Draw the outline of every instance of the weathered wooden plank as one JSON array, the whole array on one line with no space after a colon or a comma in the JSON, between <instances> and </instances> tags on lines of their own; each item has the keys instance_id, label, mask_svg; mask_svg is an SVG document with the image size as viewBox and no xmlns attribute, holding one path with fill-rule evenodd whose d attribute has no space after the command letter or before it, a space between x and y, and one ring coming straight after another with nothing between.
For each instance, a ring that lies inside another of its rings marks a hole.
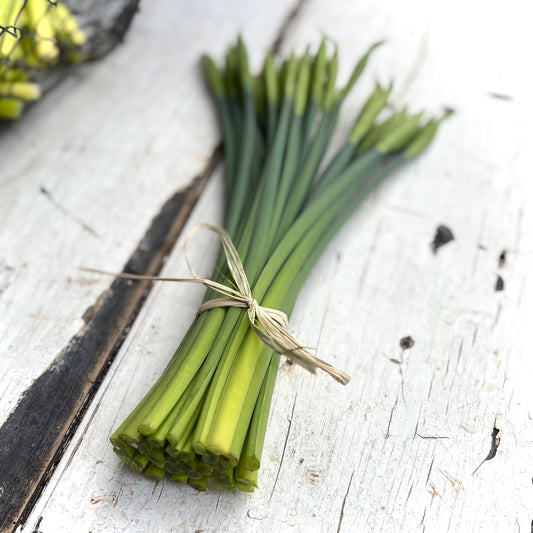
<instances>
[{"instance_id":1,"label":"weathered wooden plank","mask_svg":"<svg viewBox=\"0 0 533 533\"><path fill-rule=\"evenodd\" d=\"M394 78L400 91L396 104L410 99L422 105L451 104L460 111L431 150L374 195L338 236L304 288L291 322L297 335L352 373L353 381L344 391L325 377L312 378L295 366L281 365L258 489L255 494L199 493L167 482L153 483L131 473L114 458L106 438L158 376L192 318L202 294L196 287L161 285L153 291L63 459L27 524L43 531L91 530L194 531L528 531L532 519L530 458L533 439L528 326L532 317L531 268L533 264L531 190L528 179L533 163L521 131L533 108L525 96L525 75L518 67L526 63L528 46L514 46L521 40L531 39L519 4L507 5L515 23L506 40L492 40L492 28L503 25L500 9L488 4L456 4L341 2L325 5L309 0L288 33L290 46L316 42L323 31L333 37L348 65L367 44L385 35L393 46L383 50L373 74ZM210 184L189 222L220 221L220 176ZM430 245L438 225L444 223L452 229L456 239L433 254ZM174 276L186 272L179 241L164 270ZM214 250L209 242L194 249L194 263L207 263ZM500 439L495 456L473 472L495 446L494 427ZM409 334L415 341L409 350L400 346L400 340ZM504 290L495 291L496 274L504 280ZM486 18L487 27L476 24L480 11ZM492 92L510 95L512 100L492 97ZM471 28L476 27L477 41L472 45ZM504 266L499 260L503 249L507 251Z\"/></svg>"},{"instance_id":2,"label":"weathered wooden plank","mask_svg":"<svg viewBox=\"0 0 533 533\"><path fill-rule=\"evenodd\" d=\"M0 428L0 462L3 466L0 481L0 528L8 528L12 524L23 522L53 472L88 405L92 399L145 298L150 284L146 282L132 284L118 278L86 314L87 326L73 338L47 369L31 384ZM166 256L172 248L218 159L216 156L204 173L188 188L169 199L153 222L133 255L123 268L125 272L157 275Z\"/></svg>"},{"instance_id":3,"label":"weathered wooden plank","mask_svg":"<svg viewBox=\"0 0 533 533\"><path fill-rule=\"evenodd\" d=\"M175 109L164 116L162 126L156 118L149 124L161 127L158 133L164 138L177 123L189 137L180 142L186 149L178 159L159 157L157 141L147 148L145 135L129 138L129 146L116 145L116 137L128 137L128 126L119 121L131 118L131 106L150 97L142 89L152 76L160 65L150 54L155 50L146 47L140 24L141 36L134 33L128 50L118 52L124 61L131 53L138 62L126 62L115 103L125 107L112 115L95 118L80 108L81 124L52 124L52 120L72 115L72 106L98 107L102 102L97 75L89 81L70 79L46 100L29 111L23 121L3 129L3 163L1 209L2 229L0 247L2 254L0 292L3 320L0 336L2 375L2 426L0 430L0 456L3 466L0 482L0 529L9 528L25 517L50 476L116 352L145 295L145 285L116 282L107 290L108 279L94 282L77 270L80 266L106 261L114 264L113 270L121 270L131 245L135 251L124 268L132 271L157 273L217 160L214 150L219 137L208 108L204 108L205 121L198 120L190 98L176 107L179 91L165 80L157 102L164 103L163 93L170 95ZM212 38L215 19L207 17L208 22L192 42L170 25L159 38L166 44L173 40L178 50L174 61L189 66L179 84L190 93L205 97L198 70L193 65ZM287 2L272 10L270 22L250 41L265 47L272 41L293 6ZM72 170L104 163L93 160L103 146L116 167L105 169L107 185L76 172L77 183L72 181ZM201 6L185 7L167 17L174 4L161 2L152 17L143 18L149 24L173 21L178 14L193 19L202 16ZM216 33L217 43L233 41L238 27L228 25L223 32ZM65 346L72 331L72 316L67 318L68 311L82 318L81 330ZM183 192L171 195L181 183L188 184L203 165L202 176ZM103 63L79 70L89 78L106 67ZM156 173L149 185L154 188L150 195L143 194L148 170ZM141 122L152 113L148 106L137 115ZM123 93L133 80L140 92ZM138 79L144 60L147 79ZM146 233L143 227L162 208ZM94 127L108 127L94 138ZM147 162L130 162L132 153ZM33 313L32 304L40 306L43 312ZM160 64L169 69L175 68L172 61ZM25 173L19 166L30 158ZM45 236L51 226L55 239ZM84 287L83 296L76 292L77 285ZM48 106L54 106L54 116L50 116ZM55 309L49 309L49 301L54 301ZM54 185L47 173L53 172ZM110 235L106 224L115 229ZM38 349L31 343L38 338ZM34 201L39 207L30 211ZM65 292L63 278L70 290ZM131 171L125 182L123 174Z\"/></svg>"}]
</instances>

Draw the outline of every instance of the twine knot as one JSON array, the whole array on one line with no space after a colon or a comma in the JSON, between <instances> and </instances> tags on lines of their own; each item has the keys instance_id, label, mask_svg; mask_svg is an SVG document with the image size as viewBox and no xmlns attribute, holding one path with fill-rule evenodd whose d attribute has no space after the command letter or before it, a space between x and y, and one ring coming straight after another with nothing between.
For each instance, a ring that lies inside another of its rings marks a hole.
<instances>
[{"instance_id":1,"label":"twine knot","mask_svg":"<svg viewBox=\"0 0 533 533\"><path fill-rule=\"evenodd\" d=\"M288 330L288 318L286 314L279 310L261 306L253 296L240 257L227 232L220 227L208 224L200 224L191 231L187 239L185 247L185 257L193 278L170 278L122 273L112 275L118 278L140 280L184 282L200 283L223 295L223 298L217 298L206 301L199 307L197 315L216 308L225 307L238 307L247 309L248 318L252 329L263 342L279 354L286 355L297 364L314 374L318 367L344 386L350 381L350 377L344 372L317 357L301 344ZM216 233L220 238L226 257L230 272L237 289L232 288L212 280L197 276L189 260L188 247L194 233L201 228L206 228ZM82 270L106 274L111 274L97 269L86 268Z\"/></svg>"},{"instance_id":2,"label":"twine knot","mask_svg":"<svg viewBox=\"0 0 533 533\"><path fill-rule=\"evenodd\" d=\"M225 296L207 301L198 309L198 314L219 307L242 307L247 308L249 321L251 327L261 340L276 352L288 356L296 363L312 373L316 373L316 369L319 368L327 373L344 386L350 381L350 377L344 372L317 357L301 344L288 330L288 318L285 313L276 309L261 306L253 296L240 257L227 232L220 227L208 224L201 224L193 229L186 242L186 251L194 233L200 228L205 228L217 233L221 240L230 272L237 288L236 290L208 279L198 277L194 271L186 253L187 262L195 280L204 284Z\"/></svg>"}]
</instances>

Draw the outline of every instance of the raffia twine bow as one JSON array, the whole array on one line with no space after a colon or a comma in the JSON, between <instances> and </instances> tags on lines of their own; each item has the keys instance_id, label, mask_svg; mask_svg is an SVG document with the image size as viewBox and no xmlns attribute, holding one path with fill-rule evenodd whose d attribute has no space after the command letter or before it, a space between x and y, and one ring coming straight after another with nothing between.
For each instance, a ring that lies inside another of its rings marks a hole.
<instances>
[{"instance_id":1,"label":"raffia twine bow","mask_svg":"<svg viewBox=\"0 0 533 533\"><path fill-rule=\"evenodd\" d=\"M278 353L287 356L297 364L314 374L318 367L343 385L347 385L351 378L342 370L337 369L325 361L317 357L301 344L288 330L288 317L283 311L261 306L253 296L242 262L230 237L225 230L217 226L209 224L201 224L193 228L187 239L185 246L185 257L193 278L173 278L127 274L111 274L116 277L126 279L183 282L200 283L224 296L207 301L199 307L197 315L216 308L227 307L237 307L246 309L251 327L260 340ZM231 275L235 284L236 289L209 279L199 277L195 272L189 259L188 248L193 235L201 228L205 228L217 234L221 241ZM85 268L84 270L101 273L110 274L101 270Z\"/></svg>"}]
</instances>

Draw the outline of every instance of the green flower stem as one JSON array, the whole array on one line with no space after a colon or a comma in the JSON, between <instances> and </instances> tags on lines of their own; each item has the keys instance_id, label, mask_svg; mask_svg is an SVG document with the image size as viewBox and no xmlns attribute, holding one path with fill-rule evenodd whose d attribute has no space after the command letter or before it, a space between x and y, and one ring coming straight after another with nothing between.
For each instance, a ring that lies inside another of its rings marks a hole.
<instances>
[{"instance_id":1,"label":"green flower stem","mask_svg":"<svg viewBox=\"0 0 533 533\"><path fill-rule=\"evenodd\" d=\"M258 471L256 470L254 471L247 469L243 462L239 462L239 463L235 469L234 478L238 488L243 491L248 492L248 490L253 493L253 488L257 487L257 483Z\"/></svg>"},{"instance_id":2,"label":"green flower stem","mask_svg":"<svg viewBox=\"0 0 533 533\"><path fill-rule=\"evenodd\" d=\"M253 91L250 89L246 91L245 98L244 122L240 145L240 157L238 163L234 187L232 191L231 210L228 209L226 215L226 227L230 236L234 236L245 201L247 199L248 187L247 177L250 173L252 166L253 156L256 140L255 105Z\"/></svg>"},{"instance_id":3,"label":"green flower stem","mask_svg":"<svg viewBox=\"0 0 533 533\"><path fill-rule=\"evenodd\" d=\"M178 413L172 420L170 426L166 426L162 431L165 436L165 442L168 441L176 452L183 450L185 443L189 440L201 410L202 403L205 398L205 391L206 387L202 381L204 374L200 372L195 376L193 387L185 394L180 399L176 405L180 404L181 410L177 409ZM172 453L167 446L167 453Z\"/></svg>"},{"instance_id":4,"label":"green flower stem","mask_svg":"<svg viewBox=\"0 0 533 533\"><path fill-rule=\"evenodd\" d=\"M164 469L159 467L152 463L149 463L149 465L144 472L144 475L148 478L155 481L160 481L163 477L165 473Z\"/></svg>"},{"instance_id":5,"label":"green flower stem","mask_svg":"<svg viewBox=\"0 0 533 533\"><path fill-rule=\"evenodd\" d=\"M248 327L246 338L239 348L231 373L227 380L223 393L219 400L215 418L212 423L208 439L207 448L210 452L226 457L232 466L237 465L242 447L261 385L267 369L272 350L262 343L255 333Z\"/></svg>"},{"instance_id":6,"label":"green flower stem","mask_svg":"<svg viewBox=\"0 0 533 533\"><path fill-rule=\"evenodd\" d=\"M163 469L165 468L166 458L165 454L163 450L159 448L155 449L144 451L144 455L154 464L158 467Z\"/></svg>"},{"instance_id":7,"label":"green flower stem","mask_svg":"<svg viewBox=\"0 0 533 533\"><path fill-rule=\"evenodd\" d=\"M144 435L148 436L157 431L158 428L163 422L187 387L190 381L196 373L202 364L219 331L226 314L225 310L221 309L217 309L210 313L209 320L197 320L205 325L202 328L202 334L197 336L195 344L191 346L184 356L184 359L174 375L172 375L166 387L158 398L157 402L144 418L138 427L138 431Z\"/></svg>"},{"instance_id":8,"label":"green flower stem","mask_svg":"<svg viewBox=\"0 0 533 533\"><path fill-rule=\"evenodd\" d=\"M224 365L225 360L224 355L227 351L227 345L233 343L239 332L237 328L233 327L232 329L228 328L229 336L225 338L220 335L217 339L218 345L212 349L199 372L195 387L190 391L185 400L186 406L175 420L172 427L167 436L170 442L178 441L181 436L185 427L187 427L192 419L195 423L201 413L195 409L206 405L207 399L207 391L210 386L212 378L219 364ZM234 325L241 317L237 309L227 311L227 318L228 320L234 317Z\"/></svg>"},{"instance_id":9,"label":"green flower stem","mask_svg":"<svg viewBox=\"0 0 533 533\"><path fill-rule=\"evenodd\" d=\"M303 158L302 165L297 169L298 179L293 184L287 198L282 210L283 214L280 222L272 221L273 224L278 224L277 229L277 233L278 239L286 233L290 227L292 222L300 211L311 184L326 150L333 129L336 123L339 112L339 108L337 105L332 111L323 116L314 139L311 144L307 153Z\"/></svg>"},{"instance_id":10,"label":"green flower stem","mask_svg":"<svg viewBox=\"0 0 533 533\"><path fill-rule=\"evenodd\" d=\"M274 57L272 53L268 53L265 58L264 75L266 102L266 115L267 119L266 132L266 146L269 147L273 145L277 123L279 108L279 83L278 74L276 70Z\"/></svg>"},{"instance_id":11,"label":"green flower stem","mask_svg":"<svg viewBox=\"0 0 533 533\"><path fill-rule=\"evenodd\" d=\"M136 452L130 465L130 466L134 471L139 472L143 471L146 466L148 465L149 461L147 457L139 452Z\"/></svg>"},{"instance_id":12,"label":"green flower stem","mask_svg":"<svg viewBox=\"0 0 533 533\"><path fill-rule=\"evenodd\" d=\"M210 477L206 476L204 477L200 477L195 479L191 479L191 477L189 477L188 482L191 487L199 491L203 492L207 490L208 482L209 482L209 478Z\"/></svg>"},{"instance_id":13,"label":"green flower stem","mask_svg":"<svg viewBox=\"0 0 533 533\"><path fill-rule=\"evenodd\" d=\"M269 365L257 399L254 408L247 435L240 456L239 464L236 469L245 468L252 471L260 468L261 457L265 438L268 419L270 411L270 406L281 356L277 353L273 352L270 358Z\"/></svg>"},{"instance_id":14,"label":"green flower stem","mask_svg":"<svg viewBox=\"0 0 533 533\"><path fill-rule=\"evenodd\" d=\"M127 464L131 465L133 461L136 451L132 446L122 444L120 447L113 446L113 451L118 455L121 460Z\"/></svg>"},{"instance_id":15,"label":"green flower stem","mask_svg":"<svg viewBox=\"0 0 533 533\"><path fill-rule=\"evenodd\" d=\"M135 445L139 442L142 436L138 429L139 424L144 418L157 404L159 398L170 382L172 378L181 366L184 358L189 350L194 344L208 317L199 317L189 329L180 346L159 379L127 418L117 429L110 438L114 446L120 447L121 443L124 442Z\"/></svg>"},{"instance_id":16,"label":"green flower stem","mask_svg":"<svg viewBox=\"0 0 533 533\"><path fill-rule=\"evenodd\" d=\"M335 179L342 171L344 171L352 159L356 149L356 145L349 140L334 156L322 174L319 181L317 183L312 189L310 195L312 197L318 197L331 181Z\"/></svg>"},{"instance_id":17,"label":"green flower stem","mask_svg":"<svg viewBox=\"0 0 533 533\"><path fill-rule=\"evenodd\" d=\"M250 249L246 256L246 260L244 264L249 280L253 281L263 265L265 257L268 253L274 236L272 229L272 218L286 146L292 109L295 104L295 93L297 82L297 61L292 57L287 69L284 94L274 140L271 149L265 159L263 174L260 179L261 183L257 195L261 202L261 207L256 217Z\"/></svg>"},{"instance_id":18,"label":"green flower stem","mask_svg":"<svg viewBox=\"0 0 533 533\"><path fill-rule=\"evenodd\" d=\"M171 481L181 483L186 483L188 480L188 474L185 472L181 473L172 473L168 476Z\"/></svg>"},{"instance_id":19,"label":"green flower stem","mask_svg":"<svg viewBox=\"0 0 533 533\"><path fill-rule=\"evenodd\" d=\"M188 385L186 389L167 416L163 422L153 434L145 438L146 446L150 449L156 449L163 448L167 440L167 436L174 425L176 420L189 406L187 400L190 394L197 386L199 380L201 379L200 372L198 372ZM176 442L180 438L174 439Z\"/></svg>"},{"instance_id":20,"label":"green flower stem","mask_svg":"<svg viewBox=\"0 0 533 533\"><path fill-rule=\"evenodd\" d=\"M228 313L233 315L238 323L237 328L230 343L228 343L218 366L215 374L209 386L208 393L194 433L192 441L194 448L198 454L203 455L207 452L207 447L211 425L218 408L218 403L224 389L227 379L230 374L239 348L249 328L248 319L240 310L234 309L230 309Z\"/></svg>"}]
</instances>

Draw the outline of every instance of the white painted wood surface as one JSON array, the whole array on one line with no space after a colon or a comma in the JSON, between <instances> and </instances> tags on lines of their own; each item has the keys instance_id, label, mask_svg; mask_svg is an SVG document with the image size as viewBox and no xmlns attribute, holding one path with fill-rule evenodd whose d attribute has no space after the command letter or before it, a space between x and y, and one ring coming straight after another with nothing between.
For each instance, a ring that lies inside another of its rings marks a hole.
<instances>
[{"instance_id":1,"label":"white painted wood surface","mask_svg":"<svg viewBox=\"0 0 533 533\"><path fill-rule=\"evenodd\" d=\"M287 32L286 50L317 42L324 32L339 46L344 74L369 43L385 36L389 42L372 64L358 94L368 91L374 78L396 80L397 106L407 101L434 109L446 104L458 109L431 150L381 188L344 228L305 286L291 321L295 333L354 377L345 390L325 376L312 377L295 366L280 368L257 493L253 494L201 493L168 482L152 483L119 464L106 440L111 431L143 395L165 365L192 318L202 295L197 287L159 284L152 292L63 459L24 529L44 532L185 531L233 532L238 531L403 531L530 531L533 514L533 410L530 380L532 369L528 326L532 317L533 239L530 132L531 118L529 55L532 43L525 3L507 2L505 14L496 2L356 2L307 0ZM161 2L139 14L126 44L109 59L86 70L48 98L70 119L69 106L62 101L76 85L77 105L100 86L102 107L80 111L92 117L91 154L100 154L102 161L86 155L71 135L71 150L56 156L75 178L81 173L115 171L84 196L78 187L67 187L65 175L45 185L57 183L58 199L93 227L100 237L79 261L116 270L137 241L121 242L126 230L145 227L152 211L173 191L180 178L168 169L181 167L185 183L209 154L215 141L212 114L193 69L193 59L202 49L221 50L238 27L246 27L258 54L273 37L279 17L268 31L262 27L267 2L235 2L234 8L213 6L207 0L192 18L182 17L182 33L164 17L171 3ZM181 69L184 100L167 100L173 115L154 110L134 129L132 110L171 81L174 72L164 69L164 79L144 77L142 99L133 85L121 85L118 67L144 47L146 56L156 57L161 48L153 43L155 36L168 46L177 35L191 55L185 65L168 53L175 69ZM50 173L28 172L20 183L17 171L32 160L19 158L8 182L21 206L2 221L22 221L24 203L35 205L24 193ZM209 185L189 222L220 221L220 171ZM44 292L33 299L41 314L33 323L67 322L61 333L66 340L82 324L72 325L72 309L46 311L52 293ZM152 151L141 173L139 158L113 167L110 153L125 150L132 139L152 139ZM106 191L119 188L129 168L137 178L116 207L120 237L108 234L110 206ZM96 128L112 109L123 109L124 122L114 134L125 136L120 146ZM40 126L34 157L54 158L54 154L40 146L52 121L51 111L33 110ZM434 255L428 246L439 223L447 223L457 238ZM79 275L70 261L59 256L50 272L51 285ZM164 273L178 275L186 273L180 241L167 262ZM497 455L473 473L489 452L493 427L500 429ZM85 292L68 293L61 286L55 292L83 310ZM161 174L153 192L142 174L154 163ZM12 302L8 316L21 322L10 335L31 322ZM199 262L213 253L210 238L196 250ZM397 343L407 334L416 341L410 350L402 351ZM68 223L55 212L47 222L62 230ZM189 132L174 122L183 113L192 118ZM14 147L29 127L27 119L10 141ZM93 297L108 281L96 278L90 290ZM493 291L498 272L505 281L505 291ZM506 249L507 263L499 269L497 256ZM154 127L153 120L167 124L163 135ZM24 275L35 281L43 266ZM510 101L490 96L490 92L511 96ZM44 330L26 345L42 342ZM128 211L136 201L143 207L134 213ZM18 267L11 275L17 279L25 272ZM88 128L81 119L76 133ZM17 222L26 236L33 231ZM34 253L46 254L45 242ZM96 208L104 219L95 219Z\"/></svg>"},{"instance_id":2,"label":"white painted wood surface","mask_svg":"<svg viewBox=\"0 0 533 533\"><path fill-rule=\"evenodd\" d=\"M164 0L144 6L124 44L99 63L83 66L23 116L23 120L0 133L0 367L0 424L25 390L84 325L83 314L109 286L109 280L86 275L78 269L89 264L106 264L114 271L120 271L162 205L175 191L189 184L203 169L219 140L216 120L205 91L198 62L206 48L223 51L242 29L258 60L262 58L292 6L287 0L268 8L269 22L265 24L267 8L237 1L226 3L199 2L189 5ZM225 13L239 13L238 17L221 25ZM244 21L256 14L262 17L244 29Z\"/></svg>"}]
</instances>

